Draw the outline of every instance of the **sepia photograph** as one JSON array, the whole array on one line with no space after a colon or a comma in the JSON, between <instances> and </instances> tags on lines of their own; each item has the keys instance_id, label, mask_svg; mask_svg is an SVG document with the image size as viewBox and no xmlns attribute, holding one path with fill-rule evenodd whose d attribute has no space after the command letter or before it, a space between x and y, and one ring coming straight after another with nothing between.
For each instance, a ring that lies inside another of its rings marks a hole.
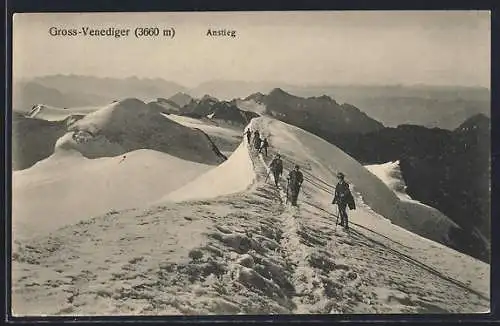
<instances>
[{"instance_id":1,"label":"sepia photograph","mask_svg":"<svg viewBox=\"0 0 500 326\"><path fill-rule=\"evenodd\" d=\"M307 11L15 13L12 19L12 116L11 312L12 317L234 315L486 314L490 312L491 214L491 11L469 10L435 11Z\"/></svg>"}]
</instances>

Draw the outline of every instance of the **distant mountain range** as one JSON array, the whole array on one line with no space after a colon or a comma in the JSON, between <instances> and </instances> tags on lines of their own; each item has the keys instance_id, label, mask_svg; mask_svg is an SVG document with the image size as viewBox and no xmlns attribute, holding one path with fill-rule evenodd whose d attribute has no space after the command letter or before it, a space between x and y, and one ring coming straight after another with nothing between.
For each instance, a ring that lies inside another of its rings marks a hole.
<instances>
[{"instance_id":1,"label":"distant mountain range","mask_svg":"<svg viewBox=\"0 0 500 326\"><path fill-rule=\"evenodd\" d=\"M389 127L394 127L401 124L416 124L428 127L437 127L452 130L469 117L479 113L490 116L490 89L475 87L433 86L420 85L414 86L339 85L295 85L287 83L271 82L221 81L209 81L190 89L179 84L159 78L151 79L143 79L132 77L122 79L67 75L53 75L15 83L13 98L13 109L22 112L29 111L34 104L44 104L59 107L69 107L105 104L128 97L135 97L147 102L160 98L169 99L181 107L188 104L191 97L200 98L206 94L228 101L245 98L250 94L266 94L278 87L284 91L304 98L326 95L334 99L339 103L348 103L358 108L372 118Z\"/></svg>"},{"instance_id":2,"label":"distant mountain range","mask_svg":"<svg viewBox=\"0 0 500 326\"><path fill-rule=\"evenodd\" d=\"M231 101L220 100L207 94L200 99L195 99L186 94L176 94L169 99L158 99L155 104L164 107L167 113L175 113L196 118L203 118L207 117L213 120L221 120L235 124L244 125L248 124L252 118L261 115L271 116L285 122L290 123L305 129L322 130L329 132L333 131L337 133L351 132L355 130L364 133L381 129L384 125L369 117L354 106L347 104L339 104L331 98L326 96L303 98L288 93L279 88L275 88L267 95L260 93L255 93L243 99L235 99ZM173 101L179 101L179 105ZM184 102L188 104L181 106Z\"/></svg>"},{"instance_id":3,"label":"distant mountain range","mask_svg":"<svg viewBox=\"0 0 500 326\"><path fill-rule=\"evenodd\" d=\"M55 88L45 86L36 82L20 82L13 85L13 111L25 113L30 111L35 104L43 104L61 108L68 107L76 107L98 105L109 103L110 99L94 94L89 94L85 92L85 89L71 92L63 92Z\"/></svg>"},{"instance_id":4,"label":"distant mountain range","mask_svg":"<svg viewBox=\"0 0 500 326\"><path fill-rule=\"evenodd\" d=\"M333 98L338 102L352 104L373 118L390 127L408 123L422 125L428 127L437 127L452 130L469 117L479 113L490 116L490 89L480 87L412 85L413 86L393 85L380 86L376 85L297 85L275 82L210 81L202 84L190 91L194 95L204 94L208 93L221 99L243 98L251 93L269 93L274 87L279 87L285 91L298 96L307 97L327 95Z\"/></svg>"},{"instance_id":5,"label":"distant mountain range","mask_svg":"<svg viewBox=\"0 0 500 326\"><path fill-rule=\"evenodd\" d=\"M462 122L468 118L476 114L490 115L490 103L489 98L483 99L469 99L460 97L447 99L418 97L416 96L407 97L399 96L390 97L382 95L377 97L370 98L362 96L348 98L347 101L354 104L368 114L388 126L394 127L401 124L409 123L421 125L428 127L437 127L451 130L455 128Z\"/></svg>"},{"instance_id":6,"label":"distant mountain range","mask_svg":"<svg viewBox=\"0 0 500 326\"><path fill-rule=\"evenodd\" d=\"M292 85L285 84L277 82L254 82L231 80L223 81L225 80L214 80L212 81L208 81L200 84L196 87L189 90L189 94L195 97L200 97L207 93L220 99L229 100L237 98L243 98L251 94L260 92L263 93L269 93L273 88L280 87L289 91Z\"/></svg>"},{"instance_id":7,"label":"distant mountain range","mask_svg":"<svg viewBox=\"0 0 500 326\"><path fill-rule=\"evenodd\" d=\"M185 92L186 88L176 83L164 80L159 78L153 79L140 79L136 77L131 77L123 79L68 75L55 75L51 76L38 77L28 81L20 81L14 84L13 105L13 109L17 111L24 112L29 110L33 104L46 104L60 107L71 106L100 105L106 104L116 100L133 97L146 101L150 101L160 97L168 97L180 92Z\"/></svg>"},{"instance_id":8,"label":"distant mountain range","mask_svg":"<svg viewBox=\"0 0 500 326\"><path fill-rule=\"evenodd\" d=\"M279 88L275 88L267 95L260 93L255 93L244 99L246 101L253 101L264 106L265 114L269 115L287 123L293 124L306 130L319 130L338 133L351 132L355 130L361 133L371 132L384 128L381 123L371 118L354 106L347 104L339 104L334 100L328 96L324 96L304 98L290 94Z\"/></svg>"},{"instance_id":9,"label":"distant mountain range","mask_svg":"<svg viewBox=\"0 0 500 326\"><path fill-rule=\"evenodd\" d=\"M208 117L212 120L218 121L217 120L239 125L244 126L248 124L252 118L260 116L257 113L240 109L234 102L220 101L210 96L206 95L199 100L192 99L189 103L180 109L181 114L196 118L201 118Z\"/></svg>"}]
</instances>

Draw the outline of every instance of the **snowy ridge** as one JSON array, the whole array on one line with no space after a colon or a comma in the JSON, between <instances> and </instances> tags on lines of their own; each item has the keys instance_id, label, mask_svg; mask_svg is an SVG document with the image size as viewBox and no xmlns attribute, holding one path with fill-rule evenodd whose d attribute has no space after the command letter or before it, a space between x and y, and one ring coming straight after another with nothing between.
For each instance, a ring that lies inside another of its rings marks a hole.
<instances>
[{"instance_id":1,"label":"snowy ridge","mask_svg":"<svg viewBox=\"0 0 500 326\"><path fill-rule=\"evenodd\" d=\"M138 149L153 149L179 158L204 164L217 164L223 161L214 150L212 145L201 132L186 127L171 120L162 118L161 113L137 99L129 98L109 105L87 115L69 126L67 137L56 145L56 150L61 147L65 150L73 149L78 151L88 158L93 158L105 156L114 156ZM191 146L184 146L185 142Z\"/></svg>"},{"instance_id":2,"label":"snowy ridge","mask_svg":"<svg viewBox=\"0 0 500 326\"><path fill-rule=\"evenodd\" d=\"M254 112L260 115L265 115L267 111L265 104L262 104L257 102L253 99L241 100L243 99L237 99L236 102L237 107L242 110Z\"/></svg>"},{"instance_id":3,"label":"snowy ridge","mask_svg":"<svg viewBox=\"0 0 500 326\"><path fill-rule=\"evenodd\" d=\"M50 234L15 244L13 256L13 308L16 315L36 314L41 311L50 315L140 314L145 315L211 314L376 313L462 313L485 312L489 310L489 265L397 226L374 210L383 210L382 204L400 201L392 191L368 171L329 144L297 128L265 118L253 119L249 127L269 136L271 146L269 158L259 156L244 140L229 160L199 177L198 181L184 186L176 201L167 200L149 207L112 212L58 230ZM285 174L298 162L306 178L299 195L299 209L292 209L283 203L285 179L279 180L280 190L266 178L270 159L278 149L285 158ZM357 209L349 212L351 231L347 233L335 223L336 209L331 205L333 174L340 169L347 174L356 192ZM368 189L381 189L393 197L373 209L366 203L377 198L369 196ZM366 185L354 175L359 168L367 172L373 185Z\"/></svg>"},{"instance_id":4,"label":"snowy ridge","mask_svg":"<svg viewBox=\"0 0 500 326\"><path fill-rule=\"evenodd\" d=\"M412 212L413 216L423 216L428 217L422 221L421 227L428 229L436 227L441 230L448 228L451 226L459 228L459 226L443 213L433 207L424 204L411 198L406 192L406 186L399 167L399 161L383 163L382 164L365 166L369 171L375 175L382 181L397 195L400 200L400 206L405 207L406 211ZM446 243L450 243L447 232L442 240Z\"/></svg>"},{"instance_id":5,"label":"snowy ridge","mask_svg":"<svg viewBox=\"0 0 500 326\"><path fill-rule=\"evenodd\" d=\"M365 169L366 168L384 182L389 188L393 190L398 197L402 200L412 201L417 202L410 197L406 192L406 185L402 177L401 170L400 171L399 161L395 161L382 164L365 165Z\"/></svg>"},{"instance_id":6,"label":"snowy ridge","mask_svg":"<svg viewBox=\"0 0 500 326\"><path fill-rule=\"evenodd\" d=\"M246 144L242 142L235 152L231 155L229 159L220 165L186 185L164 197L162 200L183 201L197 199L208 199L244 191L251 186L255 179L255 172L246 148Z\"/></svg>"},{"instance_id":7,"label":"snowy ridge","mask_svg":"<svg viewBox=\"0 0 500 326\"><path fill-rule=\"evenodd\" d=\"M165 114L161 114L166 118L188 127L195 129L200 129L210 136L210 137L216 145L218 149L230 155L239 145L242 139L242 132L241 128L235 128L234 126L222 125L211 120L207 119L198 119L172 114L167 115Z\"/></svg>"},{"instance_id":8,"label":"snowy ridge","mask_svg":"<svg viewBox=\"0 0 500 326\"><path fill-rule=\"evenodd\" d=\"M446 243L448 239L448 230L455 225L452 221L434 209L406 203L400 200L391 189L354 159L335 146L314 135L294 126L269 118L260 118L252 120L251 129L259 128L267 135L274 147L278 149L290 163L301 162L302 171L313 179L315 186L323 190L321 196L329 195L324 200L322 204L329 205L333 197L333 191L324 188L332 187L337 181L335 176L338 171L345 173L354 193L358 194L356 200L358 206L366 205L382 217L408 230L419 234L436 241Z\"/></svg>"},{"instance_id":9,"label":"snowy ridge","mask_svg":"<svg viewBox=\"0 0 500 326\"><path fill-rule=\"evenodd\" d=\"M281 218L281 228L283 232L281 240L281 246L287 248L287 261L295 266L294 272L291 276L291 280L297 292L301 294L293 300L297 308L296 313L302 314L306 314L312 311L334 313L338 313L332 309L324 311L329 305L328 298L321 293L323 289L317 286L322 283L321 273L311 265L310 260L317 253L305 243L301 237L307 234L307 228L301 222L301 218L300 213L297 209L288 207L284 209ZM259 154L259 161L265 168L270 179L275 182L274 176L271 172L269 167L266 163L262 154ZM281 202L286 204L286 190L281 187L277 190ZM316 300L306 301L302 300L302 296L310 296L314 298L316 293Z\"/></svg>"},{"instance_id":10,"label":"snowy ridge","mask_svg":"<svg viewBox=\"0 0 500 326\"><path fill-rule=\"evenodd\" d=\"M400 258L433 274L437 275L448 282L465 289L485 299L487 298L489 291L487 282L482 283L479 290L474 290L469 288L474 276L470 275L464 278L455 268L458 261L435 260L438 257L429 257L429 253L440 250L450 253L454 252L454 259L461 259L465 267L470 263L465 261L475 261L474 264L483 264L474 259L427 239L422 238L395 225L385 223L382 219L378 219L376 214L368 207L362 205L363 212L350 211L351 221L351 230L349 238L354 239L360 236L373 242L389 251L397 254ZM317 285L325 281L324 276L309 265L311 259L318 259L323 264L335 264L324 257L316 249L305 246L300 237L305 237L310 240L314 239L313 234L323 233L320 229L308 234L311 229L307 222L301 208L297 210L292 208L284 210L284 245L289 248L290 258L297 266L295 279L300 279L299 286L310 295L315 292L321 292ZM404 292L391 290L381 287L376 288L377 297L384 298L388 301L401 301L412 300ZM303 307L302 313L318 310L318 306L331 305L326 298L319 296L314 306L297 304ZM359 279L357 274L352 271L344 275L350 280L350 287L360 289L365 283ZM335 209L330 213L312 204L307 204L328 214L325 216L334 223L337 215ZM362 306L370 311L369 306L373 305L373 298L362 296L358 299L362 301ZM349 271L349 259L335 260L338 267ZM340 227L335 226L335 233L338 238L347 235ZM338 251L339 247L326 241L329 252ZM333 305L328 313L343 313L342 309L337 309ZM282 202L286 197L285 191L281 187L279 191ZM304 196L308 198L315 197L310 195L307 190L303 190ZM340 242L351 246L353 242L340 240ZM357 213L365 215L361 221ZM391 240L405 238L402 242ZM401 243L411 243L412 245L406 246ZM260 161L265 164L261 154ZM307 176L305 182L306 188L308 183ZM404 309L404 303L400 308ZM270 168L266 167L267 172Z\"/></svg>"}]
</instances>

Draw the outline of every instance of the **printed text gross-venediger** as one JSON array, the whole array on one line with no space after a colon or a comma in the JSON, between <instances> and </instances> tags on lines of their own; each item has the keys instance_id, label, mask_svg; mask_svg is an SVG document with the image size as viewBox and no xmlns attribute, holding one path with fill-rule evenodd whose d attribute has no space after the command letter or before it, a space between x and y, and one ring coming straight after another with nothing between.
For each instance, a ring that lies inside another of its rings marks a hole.
<instances>
[{"instance_id":1,"label":"printed text gross-venediger","mask_svg":"<svg viewBox=\"0 0 500 326\"><path fill-rule=\"evenodd\" d=\"M53 26L48 29L49 36L60 37L105 37L124 38L134 36L137 38L148 37L166 37L173 38L175 35L175 29L172 27L164 27L160 28L155 26L148 27L148 26L129 28L106 27L104 28L91 28L86 26L77 28L62 28Z\"/></svg>"}]
</instances>

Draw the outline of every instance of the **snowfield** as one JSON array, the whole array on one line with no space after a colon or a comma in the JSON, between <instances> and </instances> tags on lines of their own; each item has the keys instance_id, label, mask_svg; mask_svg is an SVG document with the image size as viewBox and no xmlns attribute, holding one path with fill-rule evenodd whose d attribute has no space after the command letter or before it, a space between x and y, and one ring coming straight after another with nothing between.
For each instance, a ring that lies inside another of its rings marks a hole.
<instances>
[{"instance_id":1,"label":"snowfield","mask_svg":"<svg viewBox=\"0 0 500 326\"><path fill-rule=\"evenodd\" d=\"M249 111L257 113L261 115L265 115L267 109L265 105L257 102L256 101L252 99L246 100L241 99L237 99L236 102L237 107L241 109L242 110Z\"/></svg>"},{"instance_id":2,"label":"snowfield","mask_svg":"<svg viewBox=\"0 0 500 326\"><path fill-rule=\"evenodd\" d=\"M31 168L13 173L13 207L12 205L14 239L21 239L53 231L62 226L75 223L110 211L140 207L149 202L160 199L165 194L178 188L211 168L211 166L183 160L160 152L149 150L138 150L119 156L94 159L87 159L78 152L62 153L54 155L36 164Z\"/></svg>"},{"instance_id":3,"label":"snowfield","mask_svg":"<svg viewBox=\"0 0 500 326\"><path fill-rule=\"evenodd\" d=\"M255 172L246 147L245 143L242 143L230 157L229 159L217 167L202 175L186 185L168 194L163 200L182 201L192 199L201 199L214 198L218 196L222 196L244 191L249 188L255 179Z\"/></svg>"},{"instance_id":4,"label":"snowfield","mask_svg":"<svg viewBox=\"0 0 500 326\"><path fill-rule=\"evenodd\" d=\"M227 125L221 126L221 122L217 123L208 118L203 120L172 114L161 114L166 118L188 127L201 130L210 136L218 148L228 156L234 152L239 145L243 137L243 130L237 127Z\"/></svg>"},{"instance_id":5,"label":"snowfield","mask_svg":"<svg viewBox=\"0 0 500 326\"><path fill-rule=\"evenodd\" d=\"M68 131L72 134L72 138L55 146L67 149L74 148L90 159L105 156L115 156L139 149L151 149L172 155L182 159L204 164L218 164L224 161L214 150L213 144L208 140L203 132L186 127L171 120L163 119L161 113L137 99L130 98L109 105L87 115L69 126Z\"/></svg>"},{"instance_id":6,"label":"snowfield","mask_svg":"<svg viewBox=\"0 0 500 326\"><path fill-rule=\"evenodd\" d=\"M352 190L357 193L363 205L367 205L377 213L394 223L406 229L436 241L446 243L449 229L454 226L453 222L442 215L433 215L421 214L423 210L400 200L391 189L354 159L336 147L320 138L294 126L286 124L270 118L265 118L256 121L273 146L278 149L290 163L301 161L306 162L302 165L307 178L320 189L325 187L334 186L337 181L335 174L340 171L346 174L346 181L353 185ZM334 196L332 191L329 199L323 198L323 205L328 205ZM323 191L322 196L327 192Z\"/></svg>"},{"instance_id":7,"label":"snowfield","mask_svg":"<svg viewBox=\"0 0 500 326\"><path fill-rule=\"evenodd\" d=\"M203 133L162 118L160 114L137 99L126 99L95 110L70 124L66 133L56 141L52 155L34 164L30 168L13 172L13 215L14 239L21 239L53 231L62 226L114 210L138 207L159 199L210 169L213 165L222 161L214 150L212 145Z\"/></svg>"},{"instance_id":8,"label":"snowfield","mask_svg":"<svg viewBox=\"0 0 500 326\"><path fill-rule=\"evenodd\" d=\"M357 313L473 313L490 311L490 266L429 239L447 231L447 224L428 216L415 216L386 184L338 148L303 130L269 118L252 119L249 127L269 137L272 155L278 150L285 158L285 174L296 163L301 166L305 179L298 201L298 210L285 205L285 180L281 178L279 190L270 179L265 182L271 157L258 156L244 140L229 160L181 186L147 207L111 211L53 231L15 242L13 250L12 301L14 315L131 315L275 314L317 313L330 314ZM336 224L336 210L331 204L337 171L345 172L354 192L357 209L349 212L351 228L349 234ZM139 175L147 169L133 169ZM55 203L64 201L62 196Z\"/></svg>"},{"instance_id":9,"label":"snowfield","mask_svg":"<svg viewBox=\"0 0 500 326\"><path fill-rule=\"evenodd\" d=\"M399 161L395 161L382 164L365 165L365 167L372 173L385 183L390 189L394 191L397 196L402 200L411 201L417 202L410 197L406 192L406 185L403 179L402 174L400 168Z\"/></svg>"},{"instance_id":10,"label":"snowfield","mask_svg":"<svg viewBox=\"0 0 500 326\"><path fill-rule=\"evenodd\" d=\"M399 165L399 161L394 162L389 162L382 164L364 166L375 175L393 191L400 200L400 206L404 206L406 211L411 212L411 216L414 218L418 218L418 216L422 216L421 220L423 229L430 229L439 224L441 225L440 229L452 226L459 228L459 226L443 213L436 209L411 198L406 192L406 185L402 177ZM447 237L443 241L448 242Z\"/></svg>"}]
</instances>

